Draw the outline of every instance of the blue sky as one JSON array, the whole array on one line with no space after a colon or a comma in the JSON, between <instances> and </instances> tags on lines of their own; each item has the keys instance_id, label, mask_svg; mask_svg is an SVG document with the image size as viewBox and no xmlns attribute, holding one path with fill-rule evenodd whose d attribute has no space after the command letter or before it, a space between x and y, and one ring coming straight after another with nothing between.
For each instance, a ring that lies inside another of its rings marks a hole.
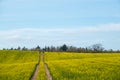
<instances>
[{"instance_id":1,"label":"blue sky","mask_svg":"<svg viewBox=\"0 0 120 80\"><path fill-rule=\"evenodd\" d=\"M100 43L107 49L120 49L120 44L119 46L120 38L120 1L118 0L0 0L0 38L1 36L0 43L0 48L4 48L3 47L7 48L21 46L25 46L30 48L39 45L43 47L46 45L48 46L52 45L57 46L61 45L65 43L66 44L75 46L80 47L85 47L89 46L93 44Z\"/></svg>"}]
</instances>

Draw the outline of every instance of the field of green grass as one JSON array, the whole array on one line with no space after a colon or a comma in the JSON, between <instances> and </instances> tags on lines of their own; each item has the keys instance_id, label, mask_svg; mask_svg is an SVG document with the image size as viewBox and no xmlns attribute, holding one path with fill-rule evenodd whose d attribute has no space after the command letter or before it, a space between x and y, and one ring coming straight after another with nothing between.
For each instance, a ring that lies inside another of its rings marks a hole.
<instances>
[{"instance_id":1,"label":"field of green grass","mask_svg":"<svg viewBox=\"0 0 120 80\"><path fill-rule=\"evenodd\" d=\"M59 53L53 52L51 53L45 53L45 60L50 70L51 74L53 78L53 80L120 80L120 54L116 53L111 54L105 53L97 54L96 52L95 54L93 53L89 54L85 53Z\"/></svg>"},{"instance_id":2,"label":"field of green grass","mask_svg":"<svg viewBox=\"0 0 120 80\"><path fill-rule=\"evenodd\" d=\"M38 52L30 51L0 51L0 80L29 80L31 76L32 75L36 65L38 62Z\"/></svg>"}]
</instances>

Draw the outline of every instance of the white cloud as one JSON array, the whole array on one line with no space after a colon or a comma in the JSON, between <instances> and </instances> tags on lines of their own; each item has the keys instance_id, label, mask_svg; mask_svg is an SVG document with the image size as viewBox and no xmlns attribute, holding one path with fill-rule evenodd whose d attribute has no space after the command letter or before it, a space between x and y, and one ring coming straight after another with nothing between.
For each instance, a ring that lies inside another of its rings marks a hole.
<instances>
[{"instance_id":1,"label":"white cloud","mask_svg":"<svg viewBox=\"0 0 120 80\"><path fill-rule=\"evenodd\" d=\"M0 35L1 39L0 40L0 45L1 43L0 47L4 47L8 46L9 47L14 46L18 47L16 46L21 46L25 45L26 46L27 44L28 48L30 46L42 45L40 46L51 45L60 45L65 43L71 45L81 46L88 45L88 46L92 44L97 43L108 42L108 39L112 39L109 37L109 33L111 36L111 32L115 33L116 32L120 32L120 24L104 24L106 25L102 24L104 25L93 26L83 27L78 27L62 28L24 28L18 29L4 30L0 30ZM99 36L98 34L100 33L101 35L101 33L105 35L103 35ZM119 39L118 40L120 39L116 37L115 39ZM108 37L108 38L106 41L106 37Z\"/></svg>"},{"instance_id":2,"label":"white cloud","mask_svg":"<svg viewBox=\"0 0 120 80\"><path fill-rule=\"evenodd\" d=\"M15 39L19 38L18 39L22 38L25 39L38 38L43 37L41 38L49 37L47 38L53 37L51 38L55 37L54 38L58 36L64 36L62 37L67 36L71 36L80 35L94 33L100 33L109 32L113 32L120 31L120 23L116 24L106 24L95 26L82 27L78 27L62 28L24 28L20 29L6 30L0 30L0 37L7 39Z\"/></svg>"}]
</instances>

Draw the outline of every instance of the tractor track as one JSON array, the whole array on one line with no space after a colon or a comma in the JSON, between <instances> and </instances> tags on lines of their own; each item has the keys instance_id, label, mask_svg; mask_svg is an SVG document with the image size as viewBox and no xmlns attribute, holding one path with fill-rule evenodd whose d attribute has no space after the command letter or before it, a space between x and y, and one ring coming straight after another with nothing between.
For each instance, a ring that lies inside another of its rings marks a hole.
<instances>
[{"instance_id":1,"label":"tractor track","mask_svg":"<svg viewBox=\"0 0 120 80\"><path fill-rule=\"evenodd\" d=\"M36 80L37 78L38 73L40 68L40 54L39 52L39 56L38 65L37 63L33 74L30 79L31 80Z\"/></svg>"},{"instance_id":2,"label":"tractor track","mask_svg":"<svg viewBox=\"0 0 120 80\"><path fill-rule=\"evenodd\" d=\"M44 56L44 52L41 52L41 55L39 52L39 58L38 63L35 68L34 72L30 79L31 80L36 80L37 78L38 73L40 68L40 62L41 60L44 64L44 68L46 73L47 80L52 80L52 77L48 68L47 64L45 63Z\"/></svg>"},{"instance_id":3,"label":"tractor track","mask_svg":"<svg viewBox=\"0 0 120 80\"><path fill-rule=\"evenodd\" d=\"M44 51L42 54L42 61L44 62L44 66L46 73L47 80L52 80L52 77L48 68L47 64L45 62L44 55Z\"/></svg>"}]
</instances>

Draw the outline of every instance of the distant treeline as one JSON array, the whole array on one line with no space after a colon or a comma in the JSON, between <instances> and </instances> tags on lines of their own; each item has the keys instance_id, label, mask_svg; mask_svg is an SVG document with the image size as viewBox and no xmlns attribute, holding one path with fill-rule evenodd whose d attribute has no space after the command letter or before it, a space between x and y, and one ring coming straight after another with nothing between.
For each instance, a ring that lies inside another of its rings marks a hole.
<instances>
[{"instance_id":1,"label":"distant treeline","mask_svg":"<svg viewBox=\"0 0 120 80\"><path fill-rule=\"evenodd\" d=\"M25 50L38 51L52 52L73 52L86 53L120 53L120 50L115 50L111 49L107 50L101 45L103 44L95 44L89 47L84 47L86 48L81 47L77 48L79 47L69 46L65 44L64 45L55 47L56 46L47 46L43 48L42 48L39 46L38 46L34 48L28 49L30 48L23 47L13 48L7 49L3 48L3 50L20 50L27 51Z\"/></svg>"}]
</instances>

